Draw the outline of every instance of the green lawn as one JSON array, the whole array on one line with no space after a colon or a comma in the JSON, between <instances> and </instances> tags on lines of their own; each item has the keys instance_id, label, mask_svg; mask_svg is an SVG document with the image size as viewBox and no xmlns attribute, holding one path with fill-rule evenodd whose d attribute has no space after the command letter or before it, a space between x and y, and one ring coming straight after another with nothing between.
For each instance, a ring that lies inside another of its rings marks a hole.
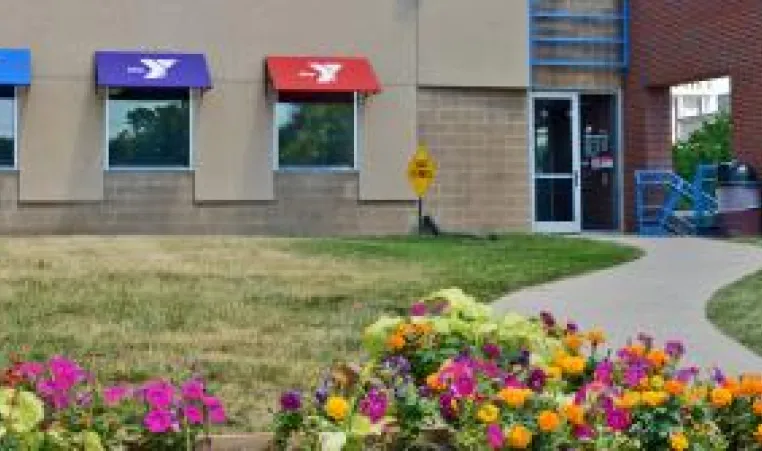
<instances>
[{"instance_id":1,"label":"green lawn","mask_svg":"<svg viewBox=\"0 0 762 451\"><path fill-rule=\"evenodd\" d=\"M320 368L335 358L357 355L359 330L381 312L405 308L414 298L435 289L457 285L487 301L520 287L625 262L640 255L636 250L585 240L513 235L493 241L469 239L315 239L233 238L60 237L0 240L0 308L0 345L5 352L28 347L40 355L62 353L94 362L104 377L136 380L151 372L197 363L217 381L239 430L265 429L276 394L284 387L309 385Z\"/></svg>"},{"instance_id":2,"label":"green lawn","mask_svg":"<svg viewBox=\"0 0 762 451\"><path fill-rule=\"evenodd\" d=\"M716 292L707 307L707 315L710 320L727 335L732 337L758 354L762 355L762 309L762 270ZM741 241L753 245L762 246L762 240L756 239L746 239Z\"/></svg>"}]
</instances>

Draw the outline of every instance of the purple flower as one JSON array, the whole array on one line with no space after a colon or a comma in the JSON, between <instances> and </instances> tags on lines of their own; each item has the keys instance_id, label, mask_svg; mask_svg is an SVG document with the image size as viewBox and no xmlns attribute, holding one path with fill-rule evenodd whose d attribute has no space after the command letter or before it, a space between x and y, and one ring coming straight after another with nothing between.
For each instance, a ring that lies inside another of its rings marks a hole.
<instances>
[{"instance_id":1,"label":"purple flower","mask_svg":"<svg viewBox=\"0 0 762 451\"><path fill-rule=\"evenodd\" d=\"M550 328L551 328L555 327L556 323L554 316L549 312L547 311L541 311L540 316L541 320L545 327Z\"/></svg>"},{"instance_id":2,"label":"purple flower","mask_svg":"<svg viewBox=\"0 0 762 451\"><path fill-rule=\"evenodd\" d=\"M606 360L599 363L594 372L596 382L597 381L607 385L611 385L612 381L612 376L614 367L612 361Z\"/></svg>"},{"instance_id":3,"label":"purple flower","mask_svg":"<svg viewBox=\"0 0 762 451\"><path fill-rule=\"evenodd\" d=\"M398 374L406 374L410 372L411 367L410 363L404 356L398 355L386 357L382 365L387 368L392 370Z\"/></svg>"},{"instance_id":4,"label":"purple flower","mask_svg":"<svg viewBox=\"0 0 762 451\"><path fill-rule=\"evenodd\" d=\"M442 302L435 304L432 310L432 312L436 315L440 315L444 313L449 307L449 303L445 301L442 301Z\"/></svg>"},{"instance_id":5,"label":"purple flower","mask_svg":"<svg viewBox=\"0 0 762 451\"><path fill-rule=\"evenodd\" d=\"M690 382L690 380L696 377L699 373L699 369L696 367L687 367L689 368L684 368L677 370L675 374L675 378L681 382L686 383Z\"/></svg>"},{"instance_id":6,"label":"purple flower","mask_svg":"<svg viewBox=\"0 0 762 451\"><path fill-rule=\"evenodd\" d=\"M315 392L315 398L318 404L321 405L325 404L326 401L329 395L327 386L323 386L318 388Z\"/></svg>"},{"instance_id":7,"label":"purple flower","mask_svg":"<svg viewBox=\"0 0 762 451\"><path fill-rule=\"evenodd\" d=\"M502 448L504 443L504 438L502 430L499 424L490 424L487 428L486 434L490 448L497 450Z\"/></svg>"},{"instance_id":8,"label":"purple flower","mask_svg":"<svg viewBox=\"0 0 762 451\"><path fill-rule=\"evenodd\" d=\"M488 377L493 379L497 378L500 374L500 369L497 364L493 361L486 361L481 364L479 369Z\"/></svg>"},{"instance_id":9,"label":"purple flower","mask_svg":"<svg viewBox=\"0 0 762 451\"><path fill-rule=\"evenodd\" d=\"M425 316L427 313L427 307L425 303L423 302L415 302L411 307L410 312L410 316L417 317Z\"/></svg>"},{"instance_id":10,"label":"purple flower","mask_svg":"<svg viewBox=\"0 0 762 451\"><path fill-rule=\"evenodd\" d=\"M368 393L360 402L360 411L371 420L374 424L381 420L386 414L388 403L386 393L373 388Z\"/></svg>"},{"instance_id":11,"label":"purple flower","mask_svg":"<svg viewBox=\"0 0 762 451\"><path fill-rule=\"evenodd\" d=\"M615 431L620 432L624 431L628 429L630 425L630 419L629 415L625 410L619 409L609 409L606 413L606 419L608 427Z\"/></svg>"},{"instance_id":12,"label":"purple flower","mask_svg":"<svg viewBox=\"0 0 762 451\"><path fill-rule=\"evenodd\" d=\"M122 386L114 386L112 387L108 387L103 390L104 404L105 402L106 406L113 407L121 403L125 398L129 396L130 391L128 387Z\"/></svg>"},{"instance_id":13,"label":"purple flower","mask_svg":"<svg viewBox=\"0 0 762 451\"><path fill-rule=\"evenodd\" d=\"M712 380L717 383L720 384L724 383L726 379L725 375L720 368L716 367L712 369Z\"/></svg>"},{"instance_id":14,"label":"purple flower","mask_svg":"<svg viewBox=\"0 0 762 451\"><path fill-rule=\"evenodd\" d=\"M514 359L512 363L522 366L526 366L529 364L530 360L530 352L526 349L522 349L519 353L519 355Z\"/></svg>"},{"instance_id":15,"label":"purple flower","mask_svg":"<svg viewBox=\"0 0 762 451\"><path fill-rule=\"evenodd\" d=\"M172 427L173 421L171 413L166 410L151 410L144 418L144 426L152 433L165 433Z\"/></svg>"},{"instance_id":16,"label":"purple flower","mask_svg":"<svg viewBox=\"0 0 762 451\"><path fill-rule=\"evenodd\" d=\"M500 347L498 345L491 343L486 343L482 348L483 353L490 359L496 359L500 357L501 351Z\"/></svg>"},{"instance_id":17,"label":"purple flower","mask_svg":"<svg viewBox=\"0 0 762 451\"><path fill-rule=\"evenodd\" d=\"M187 400L198 400L202 399L205 393L205 386L203 381L196 379L192 379L184 383L181 388L182 396Z\"/></svg>"},{"instance_id":18,"label":"purple flower","mask_svg":"<svg viewBox=\"0 0 762 451\"><path fill-rule=\"evenodd\" d=\"M643 333L639 333L637 339L648 349L652 348L654 340L655 339L651 336L647 334Z\"/></svg>"},{"instance_id":19,"label":"purple flower","mask_svg":"<svg viewBox=\"0 0 762 451\"><path fill-rule=\"evenodd\" d=\"M624 379L626 384L630 387L635 387L639 385L641 381L647 374L645 369L643 365L639 364L632 364L627 367L624 373Z\"/></svg>"},{"instance_id":20,"label":"purple flower","mask_svg":"<svg viewBox=\"0 0 762 451\"><path fill-rule=\"evenodd\" d=\"M566 327L566 331L569 333L573 334L578 332L579 330L579 328L577 324L573 322L568 322Z\"/></svg>"},{"instance_id":21,"label":"purple flower","mask_svg":"<svg viewBox=\"0 0 762 451\"><path fill-rule=\"evenodd\" d=\"M82 407L89 407L92 403L93 396L92 394L87 392L82 392L84 393L79 393L76 398L76 400L77 406Z\"/></svg>"},{"instance_id":22,"label":"purple flower","mask_svg":"<svg viewBox=\"0 0 762 451\"><path fill-rule=\"evenodd\" d=\"M678 359L682 357L685 353L685 349L683 343L679 341L674 340L668 341L665 345L665 351L670 357L674 359Z\"/></svg>"},{"instance_id":23,"label":"purple flower","mask_svg":"<svg viewBox=\"0 0 762 451\"><path fill-rule=\"evenodd\" d=\"M144 385L143 389L146 402L152 407L156 409L167 409L172 403L174 399L175 391L174 387L165 381L153 381Z\"/></svg>"},{"instance_id":24,"label":"purple flower","mask_svg":"<svg viewBox=\"0 0 762 451\"><path fill-rule=\"evenodd\" d=\"M203 414L202 410L198 407L194 405L190 404L186 404L183 408L183 414L187 422L192 425L197 425L203 423Z\"/></svg>"},{"instance_id":25,"label":"purple flower","mask_svg":"<svg viewBox=\"0 0 762 451\"><path fill-rule=\"evenodd\" d=\"M287 411L298 411L301 407L301 394L297 391L289 391L281 395L280 401L280 405L282 410Z\"/></svg>"},{"instance_id":26,"label":"purple flower","mask_svg":"<svg viewBox=\"0 0 762 451\"><path fill-rule=\"evenodd\" d=\"M547 377L543 370L536 368L531 371L529 376L528 383L529 388L538 393L542 392L546 382Z\"/></svg>"},{"instance_id":27,"label":"purple flower","mask_svg":"<svg viewBox=\"0 0 762 451\"><path fill-rule=\"evenodd\" d=\"M452 420L456 419L457 415L455 408L455 400L453 396L447 393L443 393L439 399L440 412L442 416L445 420Z\"/></svg>"},{"instance_id":28,"label":"purple flower","mask_svg":"<svg viewBox=\"0 0 762 451\"><path fill-rule=\"evenodd\" d=\"M36 389L37 393L43 397L48 397L53 395L56 389L53 379L43 379L38 381L36 385Z\"/></svg>"},{"instance_id":29,"label":"purple flower","mask_svg":"<svg viewBox=\"0 0 762 451\"><path fill-rule=\"evenodd\" d=\"M589 440L593 439L595 435L595 432L590 425L582 425L580 426L575 426L573 432L575 437L581 440Z\"/></svg>"}]
</instances>

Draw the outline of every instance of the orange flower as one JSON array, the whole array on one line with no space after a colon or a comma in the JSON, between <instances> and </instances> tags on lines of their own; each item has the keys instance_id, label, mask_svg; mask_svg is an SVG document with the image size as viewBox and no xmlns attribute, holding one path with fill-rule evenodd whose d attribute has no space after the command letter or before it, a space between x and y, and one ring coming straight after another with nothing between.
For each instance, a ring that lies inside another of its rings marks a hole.
<instances>
[{"instance_id":1,"label":"orange flower","mask_svg":"<svg viewBox=\"0 0 762 451\"><path fill-rule=\"evenodd\" d=\"M745 396L756 396L762 394L762 377L759 375L746 375L741 378L740 387L740 393Z\"/></svg>"},{"instance_id":2,"label":"orange flower","mask_svg":"<svg viewBox=\"0 0 762 451\"><path fill-rule=\"evenodd\" d=\"M628 410L633 408L640 404L641 400L640 394L636 392L626 392L619 398L615 399L615 407L622 409L626 409Z\"/></svg>"},{"instance_id":3,"label":"orange flower","mask_svg":"<svg viewBox=\"0 0 762 451\"><path fill-rule=\"evenodd\" d=\"M578 352L581 347L582 347L583 343L583 339L577 334L567 334L564 339L564 344L570 349L574 352Z\"/></svg>"},{"instance_id":4,"label":"orange flower","mask_svg":"<svg viewBox=\"0 0 762 451\"><path fill-rule=\"evenodd\" d=\"M427 322L423 322L425 323L419 323L415 325L416 329L417 332L422 335L426 335L432 332L433 330L433 326L429 323Z\"/></svg>"},{"instance_id":5,"label":"orange flower","mask_svg":"<svg viewBox=\"0 0 762 451\"><path fill-rule=\"evenodd\" d=\"M737 396L740 392L741 386L738 380L733 378L726 378L722 384L722 387L730 391L733 396Z\"/></svg>"},{"instance_id":6,"label":"orange flower","mask_svg":"<svg viewBox=\"0 0 762 451\"><path fill-rule=\"evenodd\" d=\"M532 439L532 435L531 431L524 426L519 424L518 424L511 427L507 435L508 443L511 448L518 449L527 449L531 443Z\"/></svg>"},{"instance_id":7,"label":"orange flower","mask_svg":"<svg viewBox=\"0 0 762 451\"><path fill-rule=\"evenodd\" d=\"M540 413L537 418L538 424L540 429L544 432L552 432L556 430L560 425L560 419L559 415L551 411L545 410Z\"/></svg>"},{"instance_id":8,"label":"orange flower","mask_svg":"<svg viewBox=\"0 0 762 451\"><path fill-rule=\"evenodd\" d=\"M721 408L729 406L733 400L733 394L731 390L724 388L716 388L711 391L710 396L710 400L712 405L717 408Z\"/></svg>"},{"instance_id":9,"label":"orange flower","mask_svg":"<svg viewBox=\"0 0 762 451\"><path fill-rule=\"evenodd\" d=\"M685 384L678 380L673 379L666 382L664 386L665 390L669 393L674 396L678 396L682 394L685 390Z\"/></svg>"},{"instance_id":10,"label":"orange flower","mask_svg":"<svg viewBox=\"0 0 762 451\"><path fill-rule=\"evenodd\" d=\"M566 404L562 409L563 414L570 423L576 426L584 425L584 410L581 406L574 404Z\"/></svg>"},{"instance_id":11,"label":"orange flower","mask_svg":"<svg viewBox=\"0 0 762 451\"><path fill-rule=\"evenodd\" d=\"M585 368L586 363L584 358L575 356L567 356L561 360L561 367L564 372L571 375L577 375L582 374Z\"/></svg>"},{"instance_id":12,"label":"orange flower","mask_svg":"<svg viewBox=\"0 0 762 451\"><path fill-rule=\"evenodd\" d=\"M405 336L412 335L416 333L417 329L415 325L406 323L403 323L398 326L396 331L398 335Z\"/></svg>"},{"instance_id":13,"label":"orange flower","mask_svg":"<svg viewBox=\"0 0 762 451\"><path fill-rule=\"evenodd\" d=\"M587 334L592 346L598 346L605 343L605 333L600 329L594 329L590 331Z\"/></svg>"},{"instance_id":14,"label":"orange flower","mask_svg":"<svg viewBox=\"0 0 762 451\"><path fill-rule=\"evenodd\" d=\"M653 349L648 352L646 357L649 362L655 367L659 368L663 366L669 361L669 357L664 350L658 349Z\"/></svg>"},{"instance_id":15,"label":"orange flower","mask_svg":"<svg viewBox=\"0 0 762 451\"><path fill-rule=\"evenodd\" d=\"M754 436L757 441L757 442L762 444L762 424L758 425L754 434Z\"/></svg>"},{"instance_id":16,"label":"orange flower","mask_svg":"<svg viewBox=\"0 0 762 451\"><path fill-rule=\"evenodd\" d=\"M426 380L427 386L431 389L435 391L440 391L445 389L446 385L441 379L440 374L434 373L427 376Z\"/></svg>"},{"instance_id":17,"label":"orange flower","mask_svg":"<svg viewBox=\"0 0 762 451\"><path fill-rule=\"evenodd\" d=\"M752 408L754 413L758 416L762 416L762 400L757 399L753 404Z\"/></svg>"},{"instance_id":18,"label":"orange flower","mask_svg":"<svg viewBox=\"0 0 762 451\"><path fill-rule=\"evenodd\" d=\"M515 408L519 408L523 406L528 398L531 396L531 390L526 389L514 388L508 387L503 389L498 393L498 397L505 403L510 406Z\"/></svg>"},{"instance_id":19,"label":"orange flower","mask_svg":"<svg viewBox=\"0 0 762 451\"><path fill-rule=\"evenodd\" d=\"M641 357L645 355L645 346L639 343L629 346L628 351L632 354L636 356Z\"/></svg>"},{"instance_id":20,"label":"orange flower","mask_svg":"<svg viewBox=\"0 0 762 451\"><path fill-rule=\"evenodd\" d=\"M390 336L387 340L387 347L392 350L395 351L402 349L406 345L405 338L400 334L397 333Z\"/></svg>"}]
</instances>

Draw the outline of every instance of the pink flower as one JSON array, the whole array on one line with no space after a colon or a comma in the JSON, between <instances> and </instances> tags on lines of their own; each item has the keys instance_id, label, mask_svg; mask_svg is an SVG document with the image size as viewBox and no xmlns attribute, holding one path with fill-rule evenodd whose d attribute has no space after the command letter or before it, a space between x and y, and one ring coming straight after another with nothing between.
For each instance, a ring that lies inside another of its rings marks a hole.
<instances>
[{"instance_id":1,"label":"pink flower","mask_svg":"<svg viewBox=\"0 0 762 451\"><path fill-rule=\"evenodd\" d=\"M121 403L129 394L129 389L124 386L115 386L111 387L105 388L103 392L104 402L108 407L113 407Z\"/></svg>"},{"instance_id":2,"label":"pink flower","mask_svg":"<svg viewBox=\"0 0 762 451\"><path fill-rule=\"evenodd\" d=\"M213 408L221 406L221 403L219 399L213 396L203 396L202 401L203 405L207 407L208 408Z\"/></svg>"},{"instance_id":3,"label":"pink flower","mask_svg":"<svg viewBox=\"0 0 762 451\"><path fill-rule=\"evenodd\" d=\"M201 400L205 393L205 387L203 382L197 379L193 379L188 381L184 383L181 389L183 397L188 400Z\"/></svg>"},{"instance_id":4,"label":"pink flower","mask_svg":"<svg viewBox=\"0 0 762 451\"><path fill-rule=\"evenodd\" d=\"M34 380L44 372L44 365L40 363L36 362L25 362L20 364L18 368L20 372L26 379L30 381Z\"/></svg>"},{"instance_id":5,"label":"pink flower","mask_svg":"<svg viewBox=\"0 0 762 451\"><path fill-rule=\"evenodd\" d=\"M175 391L174 387L170 384L164 381L155 381L147 383L144 387L144 393L146 402L152 407L156 409L167 409L172 403L174 399Z\"/></svg>"},{"instance_id":6,"label":"pink flower","mask_svg":"<svg viewBox=\"0 0 762 451\"><path fill-rule=\"evenodd\" d=\"M222 424L226 422L226 413L222 405L216 405L218 406L210 407L208 413L210 422L214 424Z\"/></svg>"},{"instance_id":7,"label":"pink flower","mask_svg":"<svg viewBox=\"0 0 762 451\"><path fill-rule=\"evenodd\" d=\"M144 418L144 426L152 433L163 433L168 431L172 427L173 421L171 413L166 410L151 410Z\"/></svg>"},{"instance_id":8,"label":"pink flower","mask_svg":"<svg viewBox=\"0 0 762 451\"><path fill-rule=\"evenodd\" d=\"M427 312L427 307L425 303L421 302L417 302L411 306L410 313L410 315L416 317L425 316Z\"/></svg>"},{"instance_id":9,"label":"pink flower","mask_svg":"<svg viewBox=\"0 0 762 451\"><path fill-rule=\"evenodd\" d=\"M202 410L198 407L191 404L188 404L183 407L183 413L188 423L192 425L197 425L203 423L203 414Z\"/></svg>"},{"instance_id":10,"label":"pink flower","mask_svg":"<svg viewBox=\"0 0 762 451\"><path fill-rule=\"evenodd\" d=\"M60 390L69 390L76 384L86 379L86 372L74 362L61 356L55 356L48 361L48 366L53 379Z\"/></svg>"},{"instance_id":11,"label":"pink flower","mask_svg":"<svg viewBox=\"0 0 762 451\"><path fill-rule=\"evenodd\" d=\"M503 447L504 439L503 433L500 425L496 424L490 424L487 428L486 432L489 445L492 449L500 449Z\"/></svg>"}]
</instances>

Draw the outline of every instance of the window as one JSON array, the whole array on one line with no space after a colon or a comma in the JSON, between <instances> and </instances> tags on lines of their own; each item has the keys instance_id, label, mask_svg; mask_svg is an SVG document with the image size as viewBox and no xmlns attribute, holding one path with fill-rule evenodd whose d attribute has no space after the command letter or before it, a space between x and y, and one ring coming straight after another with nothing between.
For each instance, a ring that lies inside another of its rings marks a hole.
<instances>
[{"instance_id":1,"label":"window","mask_svg":"<svg viewBox=\"0 0 762 451\"><path fill-rule=\"evenodd\" d=\"M190 91L186 89L180 90L169 89L155 90L110 89L107 106L108 146L108 168L189 168L191 164L191 108Z\"/></svg>"},{"instance_id":2,"label":"window","mask_svg":"<svg viewBox=\"0 0 762 451\"><path fill-rule=\"evenodd\" d=\"M0 87L0 168L16 168L16 110L15 87Z\"/></svg>"},{"instance_id":3,"label":"window","mask_svg":"<svg viewBox=\"0 0 762 451\"><path fill-rule=\"evenodd\" d=\"M330 95L320 94L310 97L298 98L281 95L275 109L277 162L278 168L319 168L352 169L356 168L357 116L356 96L352 94Z\"/></svg>"}]
</instances>

